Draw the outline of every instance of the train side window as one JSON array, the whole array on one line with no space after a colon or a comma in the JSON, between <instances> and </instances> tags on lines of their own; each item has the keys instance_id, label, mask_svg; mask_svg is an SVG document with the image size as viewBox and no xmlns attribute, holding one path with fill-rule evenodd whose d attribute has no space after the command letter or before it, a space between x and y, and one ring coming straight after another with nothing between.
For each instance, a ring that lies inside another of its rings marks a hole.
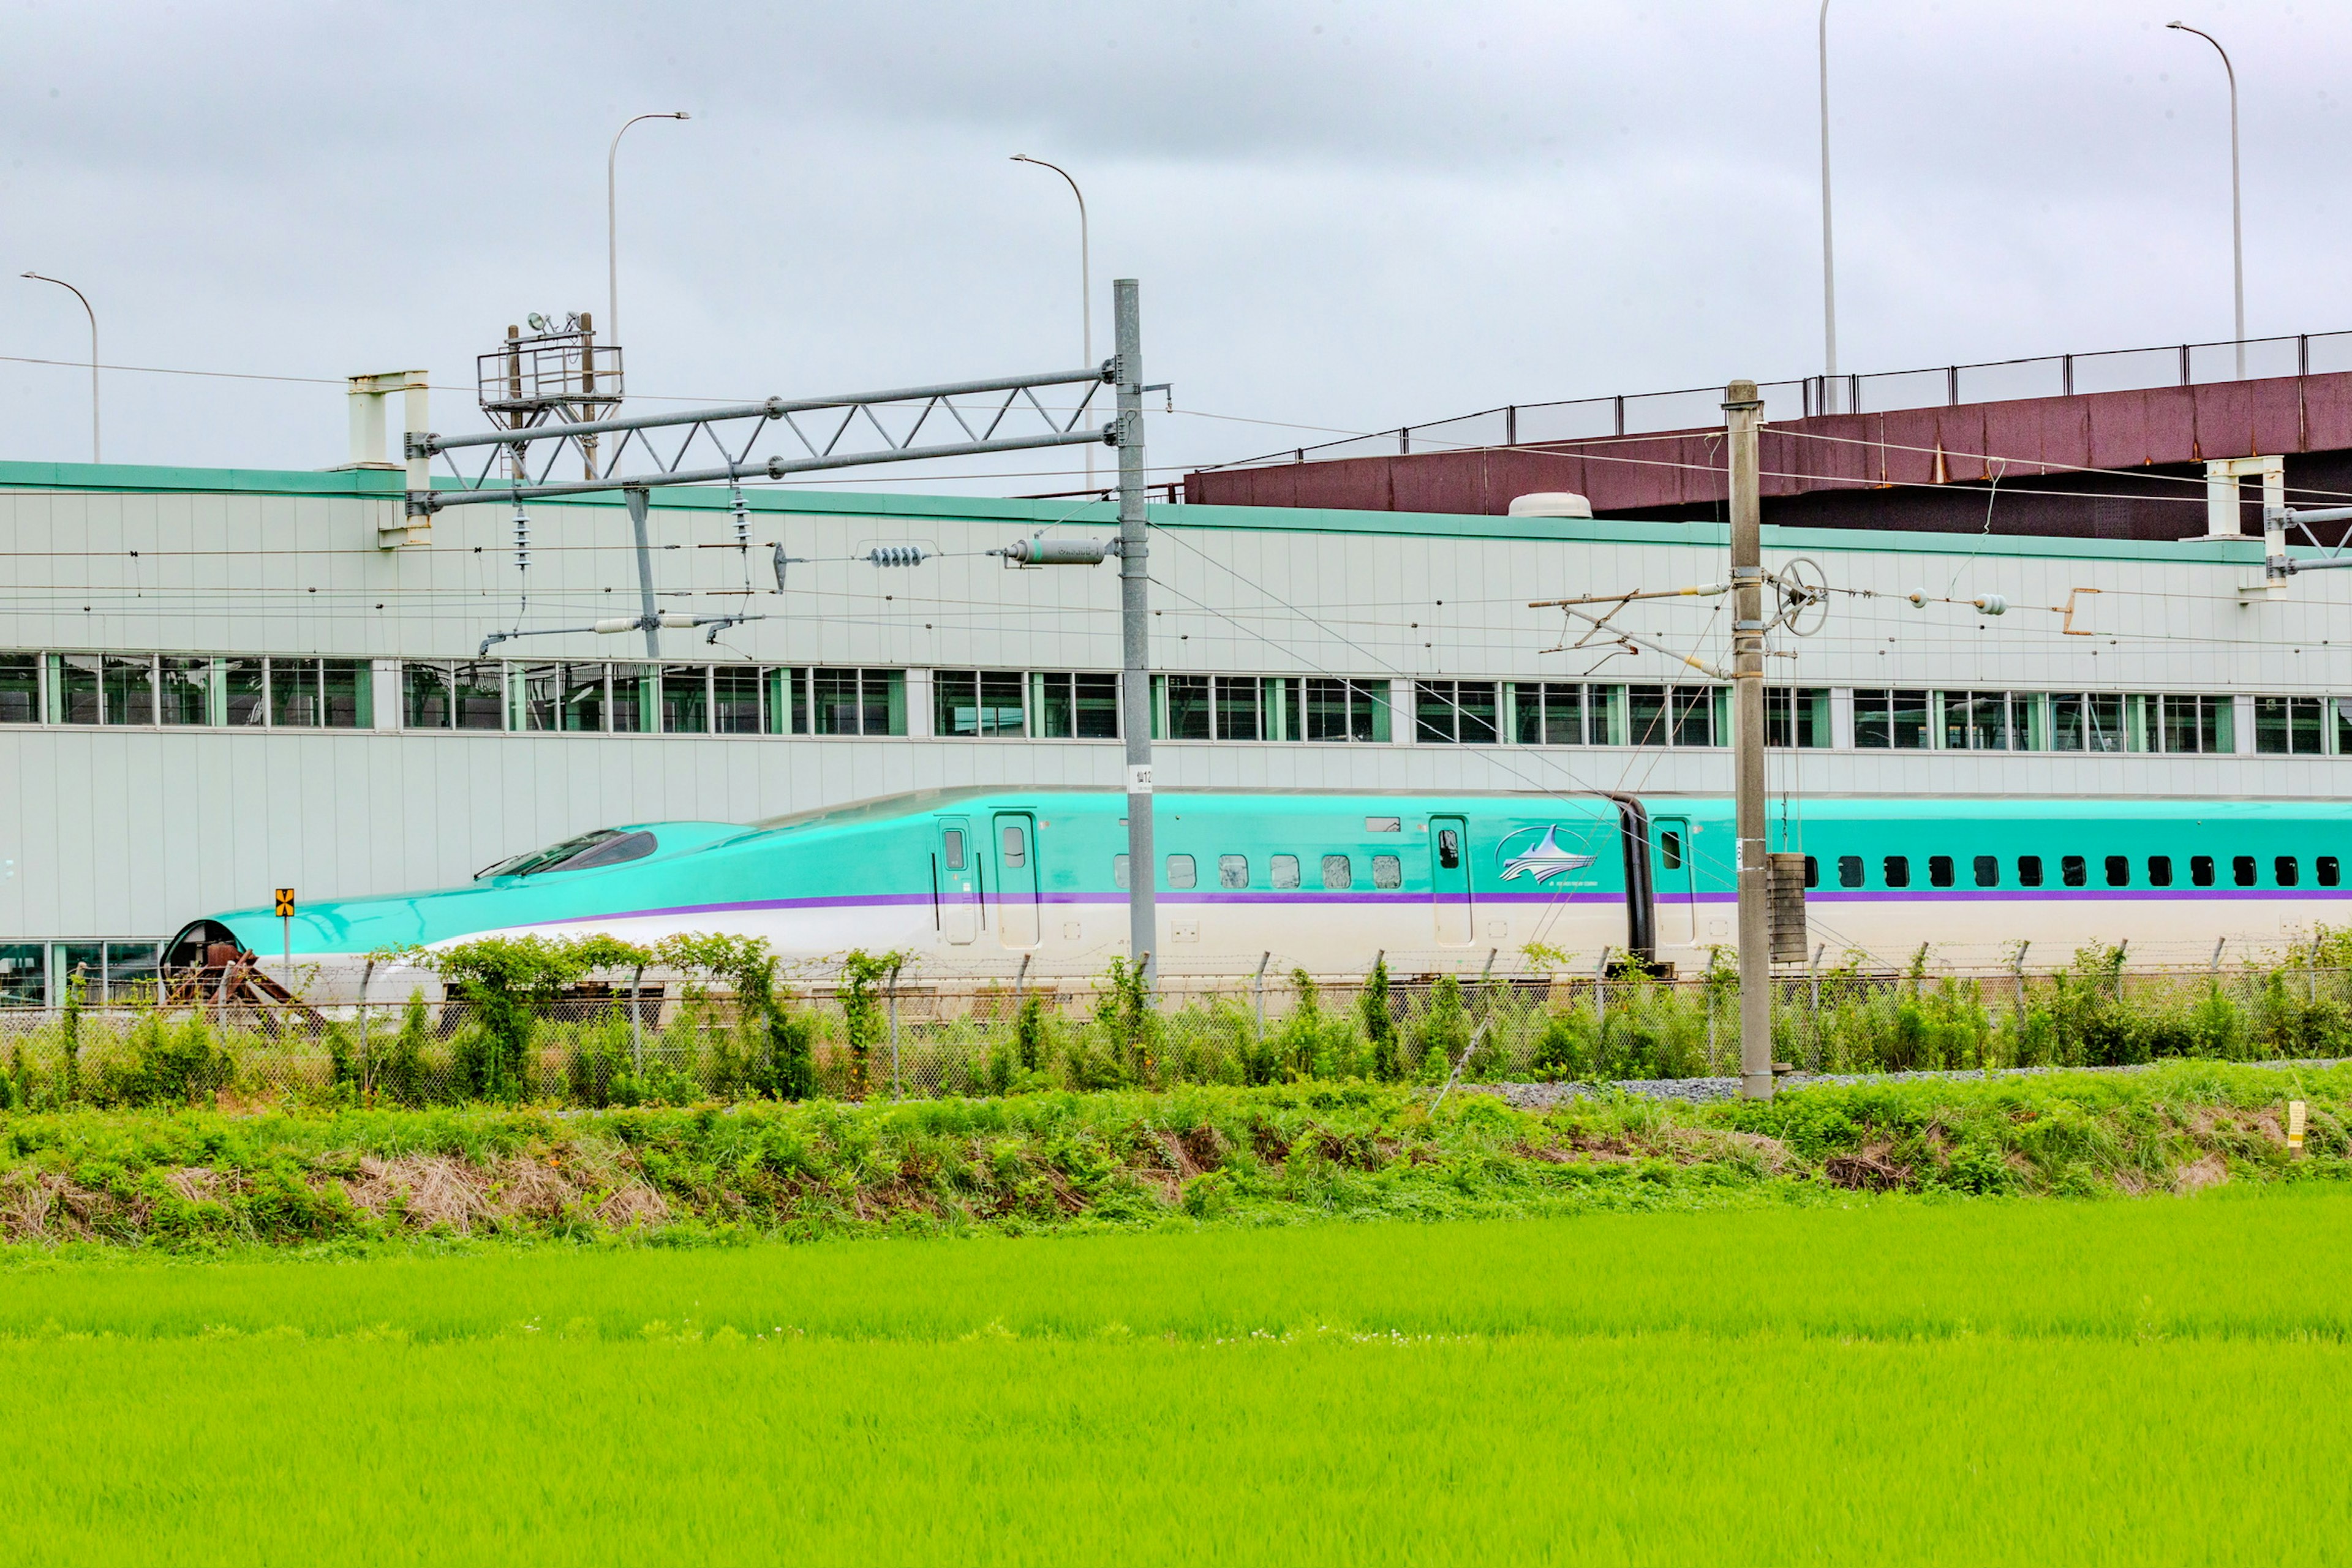
<instances>
[{"instance_id":1,"label":"train side window","mask_svg":"<svg viewBox=\"0 0 2352 1568\"><path fill-rule=\"evenodd\" d=\"M2251 887L2255 885L2257 880L2256 860L2253 856L2241 855L2232 858L2233 882L2239 887Z\"/></svg>"},{"instance_id":2,"label":"train side window","mask_svg":"<svg viewBox=\"0 0 2352 1568\"><path fill-rule=\"evenodd\" d=\"M1020 868L1025 865L1026 853L1025 832L1020 825L1007 824L1001 830L1002 849L1003 865L1009 868Z\"/></svg>"},{"instance_id":3,"label":"train side window","mask_svg":"<svg viewBox=\"0 0 2352 1568\"><path fill-rule=\"evenodd\" d=\"M1227 854L1219 857L1219 880L1221 888L1231 889L1246 889L1249 885L1248 861L1246 856Z\"/></svg>"},{"instance_id":4,"label":"train side window","mask_svg":"<svg viewBox=\"0 0 2352 1568\"><path fill-rule=\"evenodd\" d=\"M2106 885L2113 887L2128 886L2130 881L2130 861L2127 856L2111 855L2105 858L2105 878Z\"/></svg>"},{"instance_id":5,"label":"train side window","mask_svg":"<svg viewBox=\"0 0 2352 1568\"><path fill-rule=\"evenodd\" d=\"M2161 888L2170 886L2173 879L2172 863L2168 856L2150 856L2147 861L2147 879L2150 886Z\"/></svg>"},{"instance_id":6,"label":"train side window","mask_svg":"<svg viewBox=\"0 0 2352 1568\"><path fill-rule=\"evenodd\" d=\"M943 831L942 843L947 869L962 871L966 867L966 849L964 830L959 828L948 828Z\"/></svg>"},{"instance_id":7,"label":"train side window","mask_svg":"<svg viewBox=\"0 0 2352 1568\"><path fill-rule=\"evenodd\" d=\"M2018 862L2018 879L2021 886L2028 888L2038 888L2043 884L2043 867L2041 856L2020 856Z\"/></svg>"},{"instance_id":8,"label":"train side window","mask_svg":"<svg viewBox=\"0 0 2352 1568\"><path fill-rule=\"evenodd\" d=\"M1460 835L1456 829L1447 827L1440 829L1437 837L1438 860L1441 868L1447 869L1458 868L1461 864L1461 850Z\"/></svg>"},{"instance_id":9,"label":"train side window","mask_svg":"<svg viewBox=\"0 0 2352 1568\"><path fill-rule=\"evenodd\" d=\"M1888 856L1884 858L1883 867L1885 883L1888 888L1904 889L1909 885L1909 872L1907 858L1903 856Z\"/></svg>"},{"instance_id":10,"label":"train side window","mask_svg":"<svg viewBox=\"0 0 2352 1568\"><path fill-rule=\"evenodd\" d=\"M2337 857L2321 856L2315 858L2315 880L2318 885L2326 887L2338 887L2340 880L2340 864Z\"/></svg>"},{"instance_id":11,"label":"train side window","mask_svg":"<svg viewBox=\"0 0 2352 1568\"><path fill-rule=\"evenodd\" d=\"M1171 854L1165 858L1167 884L1172 889L1192 889L1197 885L1197 868L1194 858L1188 854Z\"/></svg>"},{"instance_id":12,"label":"train side window","mask_svg":"<svg viewBox=\"0 0 2352 1568\"><path fill-rule=\"evenodd\" d=\"M1818 858L1807 854L1803 858L1804 873L1804 884L1808 889L1820 886L1820 867Z\"/></svg>"},{"instance_id":13,"label":"train side window","mask_svg":"<svg viewBox=\"0 0 2352 1568\"><path fill-rule=\"evenodd\" d=\"M2066 856L2062 858L2061 868L2063 884L2067 887L2077 888L2085 886L2087 882L2086 859L2081 856Z\"/></svg>"},{"instance_id":14,"label":"train side window","mask_svg":"<svg viewBox=\"0 0 2352 1568\"><path fill-rule=\"evenodd\" d=\"M1115 887L1125 890L1129 885L1129 856L1122 853L1114 856L1113 873Z\"/></svg>"},{"instance_id":15,"label":"train side window","mask_svg":"<svg viewBox=\"0 0 2352 1568\"><path fill-rule=\"evenodd\" d=\"M1373 885L1378 889L1394 889L1402 887L1401 858L1395 855L1375 854L1370 857Z\"/></svg>"},{"instance_id":16,"label":"train side window","mask_svg":"<svg viewBox=\"0 0 2352 1568\"><path fill-rule=\"evenodd\" d=\"M1328 890L1347 889L1352 886L1352 869L1350 858L1344 854L1322 856L1321 866L1323 887Z\"/></svg>"},{"instance_id":17,"label":"train side window","mask_svg":"<svg viewBox=\"0 0 2352 1568\"><path fill-rule=\"evenodd\" d=\"M2283 887L2293 887L2298 884L2299 871L2297 858L2284 856L2274 858L2274 871L2276 885Z\"/></svg>"},{"instance_id":18,"label":"train side window","mask_svg":"<svg viewBox=\"0 0 2352 1568\"><path fill-rule=\"evenodd\" d=\"M1287 854L1275 854L1270 858L1270 884L1276 889L1295 889L1300 886L1300 871L1298 856Z\"/></svg>"},{"instance_id":19,"label":"train side window","mask_svg":"<svg viewBox=\"0 0 2352 1568\"><path fill-rule=\"evenodd\" d=\"M1952 857L1940 855L1929 857L1930 885L1939 888L1948 888L1954 886L1954 861Z\"/></svg>"},{"instance_id":20,"label":"train side window","mask_svg":"<svg viewBox=\"0 0 2352 1568\"><path fill-rule=\"evenodd\" d=\"M1664 830L1660 835L1660 856L1663 868L1669 870L1681 868L1684 863L1681 834L1677 831Z\"/></svg>"},{"instance_id":21,"label":"train side window","mask_svg":"<svg viewBox=\"0 0 2352 1568\"><path fill-rule=\"evenodd\" d=\"M2211 856L2193 856L2190 859L2191 882L2198 887L2211 887L2215 880L2215 862Z\"/></svg>"},{"instance_id":22,"label":"train side window","mask_svg":"<svg viewBox=\"0 0 2352 1568\"><path fill-rule=\"evenodd\" d=\"M1974 858L1974 880L1977 887L1983 888L1998 887L2000 879L2000 863L1998 856L1980 855Z\"/></svg>"},{"instance_id":23,"label":"train side window","mask_svg":"<svg viewBox=\"0 0 2352 1568\"><path fill-rule=\"evenodd\" d=\"M1847 888L1858 888L1864 885L1864 875L1863 857L1848 855L1840 857L1838 862L1840 886Z\"/></svg>"}]
</instances>

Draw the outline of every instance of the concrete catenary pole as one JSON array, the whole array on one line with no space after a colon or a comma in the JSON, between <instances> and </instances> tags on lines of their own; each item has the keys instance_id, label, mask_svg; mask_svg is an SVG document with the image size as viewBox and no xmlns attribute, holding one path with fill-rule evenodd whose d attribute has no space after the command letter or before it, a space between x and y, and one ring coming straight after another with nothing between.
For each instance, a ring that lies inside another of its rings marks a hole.
<instances>
[{"instance_id":1,"label":"concrete catenary pole","mask_svg":"<svg viewBox=\"0 0 2352 1568\"><path fill-rule=\"evenodd\" d=\"M1123 673L1121 687L1122 721L1126 744L1129 875L1130 955L1146 969L1147 985L1156 974L1156 869L1154 855L1145 446L1143 430L1139 282L1129 278L1114 281L1114 297Z\"/></svg>"},{"instance_id":2,"label":"concrete catenary pole","mask_svg":"<svg viewBox=\"0 0 2352 1568\"><path fill-rule=\"evenodd\" d=\"M1730 573L1733 601L1733 699L1736 812L1735 835L1740 1011L1741 1092L1744 1098L1765 1099L1773 1095L1771 1020L1770 908L1766 836L1764 642L1760 534L1759 433L1763 405L1752 380L1730 382L1725 395L1729 463Z\"/></svg>"}]
</instances>

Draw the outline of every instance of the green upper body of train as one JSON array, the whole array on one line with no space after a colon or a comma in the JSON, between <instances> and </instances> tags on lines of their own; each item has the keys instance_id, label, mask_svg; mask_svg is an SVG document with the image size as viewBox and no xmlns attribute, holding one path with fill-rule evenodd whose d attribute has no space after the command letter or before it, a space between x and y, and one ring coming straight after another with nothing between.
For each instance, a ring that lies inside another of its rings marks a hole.
<instances>
[{"instance_id":1,"label":"green upper body of train","mask_svg":"<svg viewBox=\"0 0 2352 1568\"><path fill-rule=\"evenodd\" d=\"M491 867L463 887L310 904L283 924L264 906L192 921L166 952L174 967L201 963L228 942L271 963L284 948L308 974L359 968L369 953L492 934L606 932L639 942L686 931L762 936L787 960L820 959L856 948L905 952L943 969L1094 968L1128 948L1126 797L1113 791L968 788L908 794L753 823L658 822L606 829ZM1736 910L1730 802L1708 797L1164 790L1156 796L1154 860L1162 970L1254 968L1261 956L1320 973L1360 973L1381 952L1414 971L1469 969L1536 944L1580 966L1617 957L1692 966L1733 939ZM2352 839L2352 807L2326 802L1855 797L1810 799L1799 819L1774 817L1769 847L1805 854L1814 945L1896 958L1918 946L2126 941L2139 950L2287 937L2335 918Z\"/></svg>"}]
</instances>

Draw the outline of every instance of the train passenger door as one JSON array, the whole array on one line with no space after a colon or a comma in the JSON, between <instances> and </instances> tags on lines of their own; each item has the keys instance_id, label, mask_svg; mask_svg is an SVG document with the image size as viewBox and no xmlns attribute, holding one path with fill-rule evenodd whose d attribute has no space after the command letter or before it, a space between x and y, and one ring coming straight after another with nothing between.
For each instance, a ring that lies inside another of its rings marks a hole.
<instances>
[{"instance_id":1,"label":"train passenger door","mask_svg":"<svg viewBox=\"0 0 2352 1568\"><path fill-rule=\"evenodd\" d=\"M1019 950L1035 946L1040 940L1039 886L1034 817L1028 813L997 813L992 819L997 871L994 901L1002 946Z\"/></svg>"},{"instance_id":2,"label":"train passenger door","mask_svg":"<svg viewBox=\"0 0 2352 1568\"><path fill-rule=\"evenodd\" d=\"M961 816L938 818L938 843L933 856L935 910L943 940L951 944L969 944L975 941L980 920L980 892L978 878L978 847L972 843L970 819Z\"/></svg>"},{"instance_id":3,"label":"train passenger door","mask_svg":"<svg viewBox=\"0 0 2352 1568\"><path fill-rule=\"evenodd\" d=\"M1473 941L1474 928L1469 848L1465 818L1455 816L1433 816L1429 822L1431 877L1436 942L1441 945L1466 946Z\"/></svg>"},{"instance_id":4,"label":"train passenger door","mask_svg":"<svg viewBox=\"0 0 2352 1568\"><path fill-rule=\"evenodd\" d=\"M1687 946L1696 943L1699 929L1691 823L1686 817L1661 816L1652 818L1654 842L1654 879L1655 905L1656 940L1661 945Z\"/></svg>"}]
</instances>

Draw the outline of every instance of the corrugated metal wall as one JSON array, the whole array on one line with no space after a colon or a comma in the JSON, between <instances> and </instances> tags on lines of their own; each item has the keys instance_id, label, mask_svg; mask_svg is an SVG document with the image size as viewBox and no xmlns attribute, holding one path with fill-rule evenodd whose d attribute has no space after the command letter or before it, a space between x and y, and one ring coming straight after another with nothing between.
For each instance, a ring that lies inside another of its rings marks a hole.
<instances>
[{"instance_id":1,"label":"corrugated metal wall","mask_svg":"<svg viewBox=\"0 0 2352 1568\"><path fill-rule=\"evenodd\" d=\"M397 710L380 702L377 732L0 727L0 939L165 932L195 912L261 900L277 885L320 897L451 881L501 856L597 825L669 816L738 820L919 786L975 783L1116 784L1118 743L927 738L927 713L907 739L399 733ZM430 548L377 551L390 476L165 474L0 465L0 541L15 568L0 613L0 648L464 658L520 614L507 510L487 507L442 513ZM1719 531L1703 526L1188 508L1156 512L1154 660L1165 671L1664 681L1694 675L1656 655L1552 654L1561 620L1527 599L1720 578ZM2243 603L2235 585L2260 574L2256 543L2151 545L1827 533L1771 538L1769 559L1811 554L1841 589L1828 630L1773 662L1772 679L1811 686L2352 694L2343 574L2298 578L2281 602ZM664 633L667 657L932 668L1112 669L1118 662L1115 568L1008 572L981 552L1042 527L1108 532L1105 506L759 494L749 563L732 549L724 497L665 498L653 521L664 605L707 614L746 604L765 616L709 648L696 633ZM1414 745L1403 713L1394 746L1163 742L1160 773L1170 785L1717 790L1727 783L1727 756L1716 752ZM1836 752L1775 754L1775 781L1803 792L2340 795L2352 758ZM617 504L533 505L530 626L634 613L635 584L625 515ZM1720 599L1634 609L1625 624L1676 647L1720 651ZM637 636L522 639L496 651L519 659L641 658ZM916 569L883 570L849 559L877 543L921 543L942 557ZM1937 601L2002 593L2015 608L1991 620L1959 604L1906 602L1914 590ZM778 541L803 558L777 595L767 552ZM2059 635L2070 593L2088 637ZM77 489L95 479L151 493Z\"/></svg>"}]
</instances>

